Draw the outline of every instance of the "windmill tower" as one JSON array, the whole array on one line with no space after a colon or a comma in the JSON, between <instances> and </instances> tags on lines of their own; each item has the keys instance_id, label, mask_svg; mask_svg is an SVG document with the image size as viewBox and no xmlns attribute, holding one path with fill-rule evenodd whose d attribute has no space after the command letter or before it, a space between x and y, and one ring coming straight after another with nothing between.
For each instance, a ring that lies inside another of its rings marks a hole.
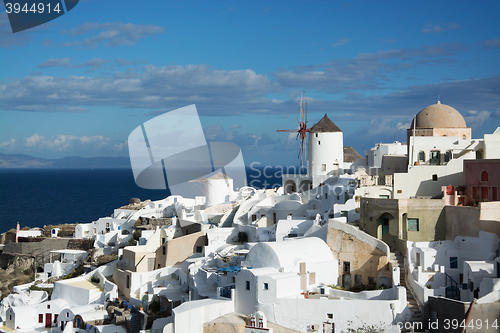
<instances>
[{"instance_id":1,"label":"windmill tower","mask_svg":"<svg viewBox=\"0 0 500 333\"><path fill-rule=\"evenodd\" d=\"M308 175L311 179L314 187L318 186L322 181L331 176L338 176L343 166L343 133L341 129L330 120L326 113L325 116L316 124L309 129L308 156Z\"/></svg>"}]
</instances>

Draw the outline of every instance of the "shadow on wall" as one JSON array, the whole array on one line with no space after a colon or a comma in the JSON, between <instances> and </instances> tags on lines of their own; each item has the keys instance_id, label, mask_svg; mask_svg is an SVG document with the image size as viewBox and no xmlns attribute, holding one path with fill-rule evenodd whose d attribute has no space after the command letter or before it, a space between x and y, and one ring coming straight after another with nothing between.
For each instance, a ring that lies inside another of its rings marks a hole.
<instances>
[{"instance_id":1,"label":"shadow on wall","mask_svg":"<svg viewBox=\"0 0 500 333\"><path fill-rule=\"evenodd\" d=\"M441 186L446 186L450 184L454 186L459 186L463 185L463 173L453 173L455 174L444 175L446 176L432 175L431 178L432 179L421 181L419 186L416 192L416 196L437 196L441 194Z\"/></svg>"}]
</instances>

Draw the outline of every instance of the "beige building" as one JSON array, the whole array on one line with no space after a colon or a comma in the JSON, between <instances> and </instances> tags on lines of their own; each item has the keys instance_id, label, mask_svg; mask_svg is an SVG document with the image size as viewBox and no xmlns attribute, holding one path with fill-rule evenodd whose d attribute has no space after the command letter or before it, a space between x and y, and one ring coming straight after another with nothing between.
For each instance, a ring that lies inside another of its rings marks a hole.
<instances>
[{"instance_id":1,"label":"beige building","mask_svg":"<svg viewBox=\"0 0 500 333\"><path fill-rule=\"evenodd\" d=\"M338 258L339 267L338 270L339 276L337 284L349 289L352 287L363 285L384 285L388 287L393 287L392 274L392 266L390 262L390 251L388 246L383 242L363 232L356 228L345 223L340 222L330 219L328 225L326 243L332 251L333 255Z\"/></svg>"},{"instance_id":2,"label":"beige building","mask_svg":"<svg viewBox=\"0 0 500 333\"><path fill-rule=\"evenodd\" d=\"M444 240L446 235L446 220L444 211L445 203L444 199L388 199L362 198L360 210L361 210L360 227L372 236L382 240L392 248L398 249L405 254L406 241L411 241L418 242L425 241Z\"/></svg>"},{"instance_id":3,"label":"beige building","mask_svg":"<svg viewBox=\"0 0 500 333\"><path fill-rule=\"evenodd\" d=\"M195 253L202 253L206 238L205 233L200 231L195 233L186 235L166 241L156 251L154 255L156 263L156 269L171 266L182 262Z\"/></svg>"}]
</instances>

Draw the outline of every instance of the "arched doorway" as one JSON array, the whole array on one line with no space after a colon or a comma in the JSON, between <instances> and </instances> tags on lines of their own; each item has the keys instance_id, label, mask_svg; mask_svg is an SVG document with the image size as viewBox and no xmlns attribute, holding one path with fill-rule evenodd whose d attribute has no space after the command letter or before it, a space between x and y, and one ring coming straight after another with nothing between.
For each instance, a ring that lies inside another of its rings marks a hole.
<instances>
[{"instance_id":1,"label":"arched doorway","mask_svg":"<svg viewBox=\"0 0 500 333\"><path fill-rule=\"evenodd\" d=\"M384 235L385 234L389 234L390 232L390 221L394 219L394 218L390 213L386 212L380 216L378 220L377 233L377 238L379 239L383 239Z\"/></svg>"},{"instance_id":2,"label":"arched doorway","mask_svg":"<svg viewBox=\"0 0 500 333\"><path fill-rule=\"evenodd\" d=\"M310 190L312 187L312 182L309 180L304 180L300 183L299 188L299 192L304 192Z\"/></svg>"},{"instance_id":3,"label":"arched doorway","mask_svg":"<svg viewBox=\"0 0 500 333\"><path fill-rule=\"evenodd\" d=\"M284 189L284 193L287 194L293 193L296 192L296 183L292 180L288 180L285 182Z\"/></svg>"}]
</instances>

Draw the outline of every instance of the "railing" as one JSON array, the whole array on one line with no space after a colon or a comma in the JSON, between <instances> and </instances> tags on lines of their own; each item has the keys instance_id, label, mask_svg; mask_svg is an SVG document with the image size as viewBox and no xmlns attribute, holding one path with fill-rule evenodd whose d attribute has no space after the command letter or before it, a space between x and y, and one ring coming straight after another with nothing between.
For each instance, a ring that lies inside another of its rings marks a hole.
<instances>
[{"instance_id":1,"label":"railing","mask_svg":"<svg viewBox=\"0 0 500 333\"><path fill-rule=\"evenodd\" d=\"M223 297L227 298L231 298L231 290L235 288L235 286L233 285L231 286L225 287L221 287L220 290L220 296Z\"/></svg>"},{"instance_id":2,"label":"railing","mask_svg":"<svg viewBox=\"0 0 500 333\"><path fill-rule=\"evenodd\" d=\"M458 289L459 284L449 275L447 273L443 273L445 274L446 295L446 297L458 300L460 299L459 288ZM451 286L448 286L448 278L450 281Z\"/></svg>"}]
</instances>

